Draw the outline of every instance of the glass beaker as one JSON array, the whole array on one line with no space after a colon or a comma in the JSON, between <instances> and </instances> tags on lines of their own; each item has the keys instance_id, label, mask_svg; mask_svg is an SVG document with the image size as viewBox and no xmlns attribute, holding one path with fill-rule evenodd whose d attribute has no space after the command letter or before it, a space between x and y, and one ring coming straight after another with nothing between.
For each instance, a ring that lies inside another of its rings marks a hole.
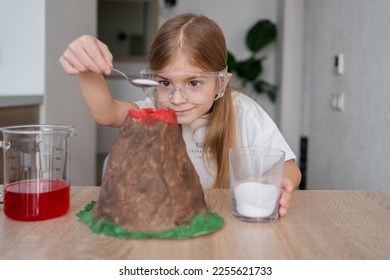
<instances>
[{"instance_id":1,"label":"glass beaker","mask_svg":"<svg viewBox=\"0 0 390 280\"><path fill-rule=\"evenodd\" d=\"M12 126L0 128L4 139L0 143L0 147L3 148L4 170L4 181L3 186L4 190L4 211L5 215L12 219L26 221L43 220L57 217L65 214L69 210L70 204L70 175L69 171L70 153L70 137L77 134L76 130L72 126L62 125L26 125L22 126Z\"/></svg>"}]
</instances>

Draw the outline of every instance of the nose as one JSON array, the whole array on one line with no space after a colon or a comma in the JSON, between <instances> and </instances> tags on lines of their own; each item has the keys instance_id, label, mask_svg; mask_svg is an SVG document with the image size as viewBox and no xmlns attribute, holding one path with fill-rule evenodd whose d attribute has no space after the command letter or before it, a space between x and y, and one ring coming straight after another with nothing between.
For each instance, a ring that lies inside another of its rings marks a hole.
<instances>
[{"instance_id":1,"label":"nose","mask_svg":"<svg viewBox=\"0 0 390 280\"><path fill-rule=\"evenodd\" d=\"M187 98L181 88L175 87L170 94L169 97L171 103L176 105L181 104L187 102ZM179 91L178 95L177 93L176 95L176 91Z\"/></svg>"}]
</instances>

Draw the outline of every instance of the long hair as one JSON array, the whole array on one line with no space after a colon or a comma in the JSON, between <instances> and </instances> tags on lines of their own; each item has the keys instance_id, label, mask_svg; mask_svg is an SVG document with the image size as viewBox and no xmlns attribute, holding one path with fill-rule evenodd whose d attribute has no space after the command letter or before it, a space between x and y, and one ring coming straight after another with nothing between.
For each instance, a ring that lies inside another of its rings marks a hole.
<instances>
[{"instance_id":1,"label":"long hair","mask_svg":"<svg viewBox=\"0 0 390 280\"><path fill-rule=\"evenodd\" d=\"M151 46L149 54L149 63L152 70L158 70L163 68L173 60L179 51L187 56L191 64L205 71L217 72L222 70L226 67L227 61L227 51L226 42L222 31L218 25L210 19L202 15L184 14L172 18L163 24L156 35ZM206 131L203 154L204 160L213 160L217 168L216 178L212 188L229 188L229 148L234 147L236 143L236 123L232 97L232 89L228 83L224 96L216 100L213 105L211 110L211 114Z\"/></svg>"}]
</instances>

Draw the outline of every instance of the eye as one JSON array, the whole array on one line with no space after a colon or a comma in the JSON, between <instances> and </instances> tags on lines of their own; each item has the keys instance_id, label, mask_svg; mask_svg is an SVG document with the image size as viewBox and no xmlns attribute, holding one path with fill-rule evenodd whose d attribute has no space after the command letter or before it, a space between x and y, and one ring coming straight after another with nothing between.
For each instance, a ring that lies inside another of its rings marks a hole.
<instances>
[{"instance_id":1,"label":"eye","mask_svg":"<svg viewBox=\"0 0 390 280\"><path fill-rule=\"evenodd\" d=\"M164 88L172 87L172 83L170 81L166 80L159 80L158 83L159 83L161 87L166 87Z\"/></svg>"},{"instance_id":2,"label":"eye","mask_svg":"<svg viewBox=\"0 0 390 280\"><path fill-rule=\"evenodd\" d=\"M189 82L189 86L192 88L198 88L202 86L203 84L201 81L197 80L193 80Z\"/></svg>"}]
</instances>

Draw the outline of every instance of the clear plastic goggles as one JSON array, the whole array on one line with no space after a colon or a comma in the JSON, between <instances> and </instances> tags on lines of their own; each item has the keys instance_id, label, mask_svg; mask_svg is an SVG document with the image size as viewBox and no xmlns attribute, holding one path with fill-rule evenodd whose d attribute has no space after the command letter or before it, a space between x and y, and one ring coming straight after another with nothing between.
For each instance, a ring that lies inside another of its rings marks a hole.
<instances>
[{"instance_id":1,"label":"clear plastic goggles","mask_svg":"<svg viewBox=\"0 0 390 280\"><path fill-rule=\"evenodd\" d=\"M170 102L175 98L177 93L186 101L196 103L201 103L212 100L216 100L224 95L228 80L227 77L227 67L220 72L190 72L171 70L165 71L143 70L140 72L141 78L153 80L158 82L160 86L144 89L145 93L156 101L161 103Z\"/></svg>"}]
</instances>

